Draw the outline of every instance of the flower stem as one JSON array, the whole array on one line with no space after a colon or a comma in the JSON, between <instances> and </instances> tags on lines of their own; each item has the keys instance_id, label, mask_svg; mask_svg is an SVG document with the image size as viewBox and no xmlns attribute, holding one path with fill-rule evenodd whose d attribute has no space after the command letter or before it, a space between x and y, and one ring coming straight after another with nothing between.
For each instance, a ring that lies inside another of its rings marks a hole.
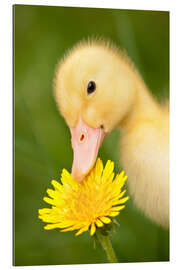
<instances>
[{"instance_id":1,"label":"flower stem","mask_svg":"<svg viewBox=\"0 0 180 270\"><path fill-rule=\"evenodd\" d=\"M117 259L114 251L110 240L109 235L103 235L100 230L96 230L96 234L98 239L105 251L109 262L113 263L117 263L118 261Z\"/></svg>"}]
</instances>

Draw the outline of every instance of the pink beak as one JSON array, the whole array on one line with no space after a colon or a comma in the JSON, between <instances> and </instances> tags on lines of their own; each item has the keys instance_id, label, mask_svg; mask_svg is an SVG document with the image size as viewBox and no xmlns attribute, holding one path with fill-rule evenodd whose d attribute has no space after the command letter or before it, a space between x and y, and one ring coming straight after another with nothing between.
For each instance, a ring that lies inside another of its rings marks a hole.
<instances>
[{"instance_id":1,"label":"pink beak","mask_svg":"<svg viewBox=\"0 0 180 270\"><path fill-rule=\"evenodd\" d=\"M79 120L76 126L72 128L70 128L71 134L71 138L72 146L74 153L73 163L72 168L72 175L76 180L81 181L82 181L83 177L88 174L88 173L92 168L93 167L97 157L98 151L103 140L106 134L103 129L104 128L93 128L85 124L81 118L79 118Z\"/></svg>"}]
</instances>

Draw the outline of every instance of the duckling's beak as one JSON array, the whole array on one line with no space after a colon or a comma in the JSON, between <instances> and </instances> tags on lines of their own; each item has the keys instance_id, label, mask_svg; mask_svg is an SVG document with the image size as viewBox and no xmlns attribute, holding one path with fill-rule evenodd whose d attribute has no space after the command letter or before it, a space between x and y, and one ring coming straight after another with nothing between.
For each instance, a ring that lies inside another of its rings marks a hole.
<instances>
[{"instance_id":1,"label":"duckling's beak","mask_svg":"<svg viewBox=\"0 0 180 270\"><path fill-rule=\"evenodd\" d=\"M89 126L80 118L76 126L70 128L71 134L71 138L72 146L74 153L73 163L72 168L72 177L79 181L82 181L84 176L88 174L88 173L93 167L97 157L98 151L103 140L106 134L103 128L101 127L97 128L93 128Z\"/></svg>"}]
</instances>

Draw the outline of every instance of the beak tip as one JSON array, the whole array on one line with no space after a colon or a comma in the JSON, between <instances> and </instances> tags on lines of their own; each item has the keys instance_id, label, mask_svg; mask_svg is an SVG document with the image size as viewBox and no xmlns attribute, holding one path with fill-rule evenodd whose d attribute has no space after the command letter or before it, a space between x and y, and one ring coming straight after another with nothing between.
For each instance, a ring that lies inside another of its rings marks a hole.
<instances>
[{"instance_id":1,"label":"beak tip","mask_svg":"<svg viewBox=\"0 0 180 270\"><path fill-rule=\"evenodd\" d=\"M76 181L81 182L83 179L83 175L77 170L73 171L75 170L72 170L72 176Z\"/></svg>"}]
</instances>

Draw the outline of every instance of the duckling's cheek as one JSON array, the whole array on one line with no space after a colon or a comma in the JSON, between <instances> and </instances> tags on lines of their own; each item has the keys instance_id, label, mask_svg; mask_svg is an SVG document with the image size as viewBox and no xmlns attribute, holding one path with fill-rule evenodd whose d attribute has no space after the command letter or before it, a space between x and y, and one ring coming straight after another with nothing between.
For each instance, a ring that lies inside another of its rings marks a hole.
<instances>
[{"instance_id":1,"label":"duckling's cheek","mask_svg":"<svg viewBox=\"0 0 180 270\"><path fill-rule=\"evenodd\" d=\"M102 124L97 112L97 110L96 110L92 107L87 107L82 113L82 117L85 122L90 126L94 128L97 128L101 126Z\"/></svg>"},{"instance_id":2,"label":"duckling's cheek","mask_svg":"<svg viewBox=\"0 0 180 270\"><path fill-rule=\"evenodd\" d=\"M61 114L64 118L66 122L69 127L74 127L76 125L78 118L78 114L74 113L73 112L71 109L67 110L63 110L63 108L61 108L60 111Z\"/></svg>"},{"instance_id":3,"label":"duckling's cheek","mask_svg":"<svg viewBox=\"0 0 180 270\"><path fill-rule=\"evenodd\" d=\"M72 95L62 92L65 94L63 95L61 94L58 101L59 101L58 104L59 111L60 111L62 115L65 119L68 126L74 127L78 121L79 115L81 112L82 103L81 103L79 98L76 94Z\"/></svg>"}]
</instances>

